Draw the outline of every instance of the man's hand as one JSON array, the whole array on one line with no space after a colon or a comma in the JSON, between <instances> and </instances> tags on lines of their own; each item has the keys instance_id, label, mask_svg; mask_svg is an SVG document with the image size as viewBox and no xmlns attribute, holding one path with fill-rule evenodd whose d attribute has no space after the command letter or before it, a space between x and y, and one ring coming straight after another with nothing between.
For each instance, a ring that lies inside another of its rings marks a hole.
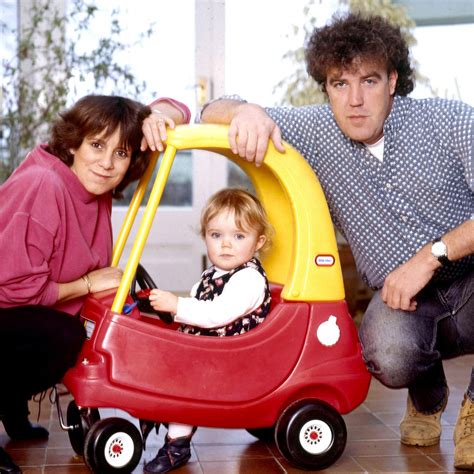
<instances>
[{"instance_id":1,"label":"man's hand","mask_svg":"<svg viewBox=\"0 0 474 474\"><path fill-rule=\"evenodd\" d=\"M438 261L430 254L430 245L424 247L410 259L390 273L386 278L381 293L382 300L392 309L408 311L415 311L417 306L415 297L428 283L431 279L435 271L440 265Z\"/></svg>"},{"instance_id":2,"label":"man's hand","mask_svg":"<svg viewBox=\"0 0 474 474\"><path fill-rule=\"evenodd\" d=\"M254 162L258 167L262 164L268 145L269 138L272 140L277 150L283 153L285 150L282 143L281 133L279 128L276 124L268 115L263 108L255 104L241 103L235 109L235 113L229 127L229 142L232 152L236 154L250 162Z\"/></svg>"}]
</instances>

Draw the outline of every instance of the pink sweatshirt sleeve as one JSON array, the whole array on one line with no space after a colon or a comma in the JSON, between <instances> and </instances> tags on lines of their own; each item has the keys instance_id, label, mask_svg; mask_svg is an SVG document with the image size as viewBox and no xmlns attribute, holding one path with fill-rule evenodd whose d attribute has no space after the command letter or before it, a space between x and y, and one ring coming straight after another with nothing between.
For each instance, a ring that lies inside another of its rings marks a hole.
<instances>
[{"instance_id":1,"label":"pink sweatshirt sleeve","mask_svg":"<svg viewBox=\"0 0 474 474\"><path fill-rule=\"evenodd\" d=\"M54 248L54 236L38 222L25 213L16 213L0 235L0 258L2 262L0 269L0 307L10 307L29 304L36 304L51 306L57 302L59 288L58 284L50 280L50 271L48 265L48 261Z\"/></svg>"},{"instance_id":2,"label":"pink sweatshirt sleeve","mask_svg":"<svg viewBox=\"0 0 474 474\"><path fill-rule=\"evenodd\" d=\"M167 102L171 104L177 108L183 115L184 119L184 123L190 123L191 113L188 107L183 103L174 99L166 97L162 97L164 98L159 98L154 101L150 104L150 108L160 103L161 102Z\"/></svg>"}]
</instances>

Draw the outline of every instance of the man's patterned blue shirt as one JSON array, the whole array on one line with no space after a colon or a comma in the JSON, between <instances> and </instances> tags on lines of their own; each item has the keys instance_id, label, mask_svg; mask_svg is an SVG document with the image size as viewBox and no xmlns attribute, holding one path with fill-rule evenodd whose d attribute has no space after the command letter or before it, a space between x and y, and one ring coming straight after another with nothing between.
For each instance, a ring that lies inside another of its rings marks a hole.
<instances>
[{"instance_id":1,"label":"man's patterned blue shirt","mask_svg":"<svg viewBox=\"0 0 474 474\"><path fill-rule=\"evenodd\" d=\"M441 99L414 99L396 96L390 113L384 125L384 153L382 162L372 155L365 146L348 138L340 131L329 105L314 105L296 108L288 107L265 108L281 129L283 138L300 152L315 171L323 187L334 222L349 243L359 272L366 283L374 289L380 288L388 274L415 254L422 246L468 220L474 218L474 108L461 102ZM452 262L438 271L436 279L450 279L474 268L474 255L457 262Z\"/></svg>"}]
</instances>

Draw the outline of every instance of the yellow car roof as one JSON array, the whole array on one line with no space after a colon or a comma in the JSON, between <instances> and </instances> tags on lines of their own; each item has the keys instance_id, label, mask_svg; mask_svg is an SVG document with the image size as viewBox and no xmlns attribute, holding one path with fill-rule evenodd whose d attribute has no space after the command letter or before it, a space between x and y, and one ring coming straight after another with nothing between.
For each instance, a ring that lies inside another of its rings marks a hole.
<instances>
[{"instance_id":1,"label":"yellow car roof","mask_svg":"<svg viewBox=\"0 0 474 474\"><path fill-rule=\"evenodd\" d=\"M238 157L231 152L228 141L228 126L222 125L201 124L197 125L182 125L168 131L167 146L162 159L149 200L125 269L123 278L111 310L121 312L140 258L177 150L204 149L226 157L235 163L247 174L264 206L275 231L272 247L261 261L271 282L283 285L282 298L291 301L327 301L344 299L344 287L334 231L327 205L321 186L312 169L300 154L285 142L286 153L279 153L270 142L262 166L258 167ZM115 246L112 265L117 265L147 186L157 161L156 154L137 188Z\"/></svg>"}]
</instances>

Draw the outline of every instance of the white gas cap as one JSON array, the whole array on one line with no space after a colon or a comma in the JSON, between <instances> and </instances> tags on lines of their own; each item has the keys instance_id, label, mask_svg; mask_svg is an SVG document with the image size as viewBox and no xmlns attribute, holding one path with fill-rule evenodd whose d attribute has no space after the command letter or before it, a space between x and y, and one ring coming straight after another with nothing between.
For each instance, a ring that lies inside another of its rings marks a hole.
<instances>
[{"instance_id":1,"label":"white gas cap","mask_svg":"<svg viewBox=\"0 0 474 474\"><path fill-rule=\"evenodd\" d=\"M337 343L340 337L340 330L337 324L337 320L336 316L330 315L327 321L320 324L317 330L317 337L320 343L326 346L331 346Z\"/></svg>"}]
</instances>

